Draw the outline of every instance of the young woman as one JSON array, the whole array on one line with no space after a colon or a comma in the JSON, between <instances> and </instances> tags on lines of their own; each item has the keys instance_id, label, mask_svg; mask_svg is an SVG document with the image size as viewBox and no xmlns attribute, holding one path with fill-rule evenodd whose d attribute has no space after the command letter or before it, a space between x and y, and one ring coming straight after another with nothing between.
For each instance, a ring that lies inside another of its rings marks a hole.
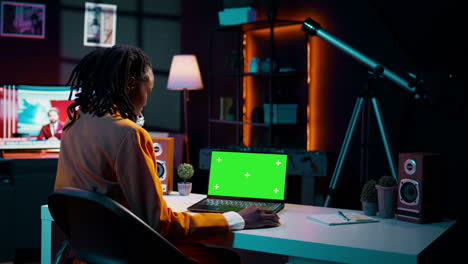
<instances>
[{"instance_id":1,"label":"young woman","mask_svg":"<svg viewBox=\"0 0 468 264\"><path fill-rule=\"evenodd\" d=\"M117 45L111 48L96 50L85 56L74 69L70 78L71 92L76 91L77 95L75 101L68 108L69 121L65 126L62 138L55 188L71 187L94 191L105 194L124 205L178 247L191 258L202 263L216 262L218 253L210 254L212 250L201 246L195 242L228 237L231 231L246 228L272 227L279 225L279 217L269 210L256 206L249 207L238 213L230 212L223 214L211 214L202 213L194 215L174 212L167 205L162 195L162 189L157 172L156 159L151 138L145 129L137 124L154 84L154 77L150 58L140 49L132 46Z\"/></svg>"}]
</instances>

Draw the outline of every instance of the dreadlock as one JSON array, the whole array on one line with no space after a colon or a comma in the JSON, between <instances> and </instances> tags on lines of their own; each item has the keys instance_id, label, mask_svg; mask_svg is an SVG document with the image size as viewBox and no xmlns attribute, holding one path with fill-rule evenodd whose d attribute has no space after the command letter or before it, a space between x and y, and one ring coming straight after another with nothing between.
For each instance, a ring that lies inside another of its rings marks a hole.
<instances>
[{"instance_id":1,"label":"dreadlock","mask_svg":"<svg viewBox=\"0 0 468 264\"><path fill-rule=\"evenodd\" d=\"M67 114L70 121L64 128L64 130L75 122L77 115L77 110L100 117L106 114L114 114L118 111L125 118L134 120L137 118L134 112L134 107L128 95L127 90L129 78L133 77L138 80L149 78L146 73L148 68L152 69L150 58L138 47L123 45L116 45L110 48L98 49L93 51L84 57L73 70L67 85L70 85L70 90L69 101L76 90L76 97L74 101L67 109Z\"/></svg>"}]
</instances>

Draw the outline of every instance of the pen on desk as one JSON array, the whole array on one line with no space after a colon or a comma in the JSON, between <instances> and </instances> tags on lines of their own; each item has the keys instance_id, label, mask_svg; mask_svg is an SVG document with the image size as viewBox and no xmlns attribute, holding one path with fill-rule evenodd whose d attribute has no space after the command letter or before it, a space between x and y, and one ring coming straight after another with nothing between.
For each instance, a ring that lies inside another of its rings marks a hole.
<instances>
[{"instance_id":1,"label":"pen on desk","mask_svg":"<svg viewBox=\"0 0 468 264\"><path fill-rule=\"evenodd\" d=\"M338 211L338 214L343 217L346 221L350 221L351 219L346 216L340 211Z\"/></svg>"}]
</instances>

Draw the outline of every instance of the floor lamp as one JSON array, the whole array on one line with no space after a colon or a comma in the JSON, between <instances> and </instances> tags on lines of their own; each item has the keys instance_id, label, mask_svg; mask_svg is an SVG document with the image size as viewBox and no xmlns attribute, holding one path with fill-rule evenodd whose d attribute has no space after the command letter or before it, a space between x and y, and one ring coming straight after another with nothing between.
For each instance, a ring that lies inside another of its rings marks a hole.
<instances>
[{"instance_id":1,"label":"floor lamp","mask_svg":"<svg viewBox=\"0 0 468 264\"><path fill-rule=\"evenodd\" d=\"M203 88L200 71L197 60L195 55L187 54L182 55L174 55L171 65L169 75L167 87L168 90L183 90L184 118L184 141L186 157L185 162L190 163L189 145L188 134L188 117L187 104L189 100L188 94L189 90L198 90Z\"/></svg>"}]
</instances>

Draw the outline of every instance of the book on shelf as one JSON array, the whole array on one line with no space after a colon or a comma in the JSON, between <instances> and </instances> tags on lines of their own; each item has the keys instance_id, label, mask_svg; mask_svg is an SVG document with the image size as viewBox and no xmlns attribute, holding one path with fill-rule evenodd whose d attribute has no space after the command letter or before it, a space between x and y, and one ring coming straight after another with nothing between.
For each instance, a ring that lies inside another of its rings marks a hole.
<instances>
[{"instance_id":1,"label":"book on shelf","mask_svg":"<svg viewBox=\"0 0 468 264\"><path fill-rule=\"evenodd\" d=\"M307 217L308 219L322 224L329 225L338 225L353 224L366 223L377 222L380 220L359 213L349 212L343 212L342 214L338 213L316 214L308 215Z\"/></svg>"}]
</instances>

